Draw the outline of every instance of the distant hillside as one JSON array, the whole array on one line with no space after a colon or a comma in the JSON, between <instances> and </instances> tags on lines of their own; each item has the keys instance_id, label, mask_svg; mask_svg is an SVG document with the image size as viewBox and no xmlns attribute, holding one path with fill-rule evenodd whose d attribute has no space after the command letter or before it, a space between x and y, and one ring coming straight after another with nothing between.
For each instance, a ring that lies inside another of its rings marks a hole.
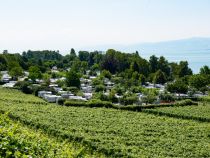
<instances>
[{"instance_id":1,"label":"distant hillside","mask_svg":"<svg viewBox=\"0 0 210 158\"><path fill-rule=\"evenodd\" d=\"M152 55L161 56L161 55L165 57L170 61L178 62L181 60L187 60L194 73L198 73L200 68L204 65L206 65L210 66L210 61L209 63L210 55L210 38L191 38L189 39L176 40L153 43L144 43L129 45L106 45L102 46L94 47L95 50L99 50L106 51L106 50L111 48L125 52L133 52L138 51L140 55L141 56L147 59ZM86 48L90 51L91 49Z\"/></svg>"},{"instance_id":2,"label":"distant hillside","mask_svg":"<svg viewBox=\"0 0 210 158\"><path fill-rule=\"evenodd\" d=\"M193 38L189 39L177 40L163 42L153 43L146 43L138 44L127 46L122 49L130 51L137 49L136 50L142 51L147 53L152 52L156 52L158 53L163 52L170 53L168 52L186 51L203 51L210 50L210 38Z\"/></svg>"},{"instance_id":3,"label":"distant hillside","mask_svg":"<svg viewBox=\"0 0 210 158\"><path fill-rule=\"evenodd\" d=\"M190 39L186 39L167 41L159 42L143 43L128 45L103 45L95 47L93 48L97 50L101 50L105 51L110 48L116 49L122 51L129 52L133 52L137 50L140 52L148 54L148 53L152 53L159 54L164 52L167 53L172 52L172 53L180 51L205 51L209 50L210 52L210 38L188 38Z\"/></svg>"}]
</instances>

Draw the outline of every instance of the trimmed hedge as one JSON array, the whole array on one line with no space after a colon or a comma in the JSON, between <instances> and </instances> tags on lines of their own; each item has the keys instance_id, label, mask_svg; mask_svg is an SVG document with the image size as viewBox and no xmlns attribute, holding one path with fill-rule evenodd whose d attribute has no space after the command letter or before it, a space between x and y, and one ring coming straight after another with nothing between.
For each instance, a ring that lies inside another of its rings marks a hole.
<instances>
[{"instance_id":1,"label":"trimmed hedge","mask_svg":"<svg viewBox=\"0 0 210 158\"><path fill-rule=\"evenodd\" d=\"M67 101L63 104L66 106L71 106L82 107L86 106L84 107L101 107L112 108L113 106L114 105L110 102L97 100L92 100L88 102L71 101Z\"/></svg>"},{"instance_id":2,"label":"trimmed hedge","mask_svg":"<svg viewBox=\"0 0 210 158\"><path fill-rule=\"evenodd\" d=\"M153 105L155 104L141 106L137 105L130 105L126 106L120 105L115 105L110 102L97 100L92 100L88 102L71 101L67 101L63 104L66 106L84 107L91 107L91 108L95 107L99 107L112 108L121 110L136 111L142 111L144 109L149 109L163 107L180 106L186 106L197 105L199 104L188 99L175 103L161 104Z\"/></svg>"}]
</instances>

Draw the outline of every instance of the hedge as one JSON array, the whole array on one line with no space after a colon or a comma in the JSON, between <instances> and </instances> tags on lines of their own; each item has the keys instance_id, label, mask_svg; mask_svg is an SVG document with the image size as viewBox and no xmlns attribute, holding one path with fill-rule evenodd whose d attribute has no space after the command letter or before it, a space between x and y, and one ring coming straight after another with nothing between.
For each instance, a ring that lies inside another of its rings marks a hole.
<instances>
[{"instance_id":1,"label":"hedge","mask_svg":"<svg viewBox=\"0 0 210 158\"><path fill-rule=\"evenodd\" d=\"M84 107L91 107L91 108L95 107L99 107L112 108L121 110L136 111L142 111L142 109L147 109L163 107L180 106L185 106L198 105L198 103L191 101L193 100L188 99L176 103L158 104L153 104L141 106L139 105L130 105L126 106L120 105L115 105L110 102L106 101L96 100L92 100L88 102L74 101L67 101L63 104L66 106Z\"/></svg>"}]
</instances>

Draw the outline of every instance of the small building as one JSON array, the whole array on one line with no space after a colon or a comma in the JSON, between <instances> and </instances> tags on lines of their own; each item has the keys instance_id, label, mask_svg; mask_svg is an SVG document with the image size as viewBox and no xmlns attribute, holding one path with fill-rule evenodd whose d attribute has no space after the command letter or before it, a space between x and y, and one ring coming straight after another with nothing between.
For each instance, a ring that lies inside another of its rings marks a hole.
<instances>
[{"instance_id":1,"label":"small building","mask_svg":"<svg viewBox=\"0 0 210 158\"><path fill-rule=\"evenodd\" d=\"M2 81L6 83L10 83L8 82L11 81L12 77L8 74L7 73L3 73L2 77Z\"/></svg>"},{"instance_id":2,"label":"small building","mask_svg":"<svg viewBox=\"0 0 210 158\"><path fill-rule=\"evenodd\" d=\"M83 93L85 99L86 98L88 100L90 100L92 97L92 93Z\"/></svg>"},{"instance_id":3,"label":"small building","mask_svg":"<svg viewBox=\"0 0 210 158\"><path fill-rule=\"evenodd\" d=\"M38 97L44 98L45 95L52 95L52 92L48 91L39 91L38 93Z\"/></svg>"},{"instance_id":4,"label":"small building","mask_svg":"<svg viewBox=\"0 0 210 158\"><path fill-rule=\"evenodd\" d=\"M67 99L72 96L73 96L75 95L69 92L61 94L61 97Z\"/></svg>"},{"instance_id":5,"label":"small building","mask_svg":"<svg viewBox=\"0 0 210 158\"><path fill-rule=\"evenodd\" d=\"M93 90L92 86L81 86L81 90L85 93L92 93L92 88Z\"/></svg>"},{"instance_id":6,"label":"small building","mask_svg":"<svg viewBox=\"0 0 210 158\"><path fill-rule=\"evenodd\" d=\"M175 92L175 97L179 99L180 98L188 98L190 96L188 94L176 93Z\"/></svg>"},{"instance_id":7,"label":"small building","mask_svg":"<svg viewBox=\"0 0 210 158\"><path fill-rule=\"evenodd\" d=\"M90 76L89 78L92 80L96 78L96 76Z\"/></svg>"},{"instance_id":8,"label":"small building","mask_svg":"<svg viewBox=\"0 0 210 158\"><path fill-rule=\"evenodd\" d=\"M70 101L71 100L74 100L87 101L87 99L80 96L69 96Z\"/></svg>"},{"instance_id":9,"label":"small building","mask_svg":"<svg viewBox=\"0 0 210 158\"><path fill-rule=\"evenodd\" d=\"M53 95L47 95L49 94L46 95L45 93L44 98L47 102L54 103L55 103L58 98L61 98L61 96Z\"/></svg>"},{"instance_id":10,"label":"small building","mask_svg":"<svg viewBox=\"0 0 210 158\"><path fill-rule=\"evenodd\" d=\"M9 88L13 88L17 82L18 81L9 81L9 82L3 85L2 87Z\"/></svg>"},{"instance_id":11,"label":"small building","mask_svg":"<svg viewBox=\"0 0 210 158\"><path fill-rule=\"evenodd\" d=\"M59 80L57 79L50 78L50 83L54 84Z\"/></svg>"}]
</instances>

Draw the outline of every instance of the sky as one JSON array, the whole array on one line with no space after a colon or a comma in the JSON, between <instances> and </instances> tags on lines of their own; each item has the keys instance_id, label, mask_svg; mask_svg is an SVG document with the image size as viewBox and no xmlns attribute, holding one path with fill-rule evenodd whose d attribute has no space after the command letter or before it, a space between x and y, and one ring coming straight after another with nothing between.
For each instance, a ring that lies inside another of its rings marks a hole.
<instances>
[{"instance_id":1,"label":"sky","mask_svg":"<svg viewBox=\"0 0 210 158\"><path fill-rule=\"evenodd\" d=\"M19 52L25 50L41 50L46 49L67 51L72 48L77 48L92 47L101 45L116 44L121 44L126 45L144 42L155 42L180 39L195 37L210 37L210 0L0 0L0 51L7 49L10 52Z\"/></svg>"}]
</instances>

